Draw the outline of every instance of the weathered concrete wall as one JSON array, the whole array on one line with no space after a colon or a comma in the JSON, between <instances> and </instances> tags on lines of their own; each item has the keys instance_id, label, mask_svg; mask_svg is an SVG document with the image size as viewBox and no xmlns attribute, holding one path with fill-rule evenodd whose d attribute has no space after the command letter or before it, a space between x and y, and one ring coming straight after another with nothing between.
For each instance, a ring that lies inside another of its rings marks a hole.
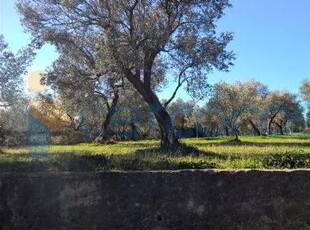
<instances>
[{"instance_id":1,"label":"weathered concrete wall","mask_svg":"<svg viewBox=\"0 0 310 230\"><path fill-rule=\"evenodd\" d=\"M310 171L234 171L194 170L192 171L135 172L70 173L37 173L27 174L5 173L0 174L0 229L144 229L268 229L310 229Z\"/></svg>"}]
</instances>

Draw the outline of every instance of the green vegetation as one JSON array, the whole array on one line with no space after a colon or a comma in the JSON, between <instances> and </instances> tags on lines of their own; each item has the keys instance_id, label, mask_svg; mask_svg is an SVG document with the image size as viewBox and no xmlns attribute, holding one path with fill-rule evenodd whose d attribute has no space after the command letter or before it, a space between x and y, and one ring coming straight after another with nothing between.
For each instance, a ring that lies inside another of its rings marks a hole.
<instances>
[{"instance_id":1,"label":"green vegetation","mask_svg":"<svg viewBox=\"0 0 310 230\"><path fill-rule=\"evenodd\" d=\"M260 137L241 136L241 142L232 141L228 138L202 138L182 139L181 142L187 145L198 149L199 155L179 151L169 152L158 152L159 141L154 140L132 141L102 144L57 145L45 147L4 148L0 156L0 171L19 171L23 172L40 171L90 171L113 170L157 170L164 169L168 170L179 169L196 169L217 168L221 169L244 168L272 169L293 168L310 168L310 134L293 134L295 135Z\"/></svg>"}]
</instances>

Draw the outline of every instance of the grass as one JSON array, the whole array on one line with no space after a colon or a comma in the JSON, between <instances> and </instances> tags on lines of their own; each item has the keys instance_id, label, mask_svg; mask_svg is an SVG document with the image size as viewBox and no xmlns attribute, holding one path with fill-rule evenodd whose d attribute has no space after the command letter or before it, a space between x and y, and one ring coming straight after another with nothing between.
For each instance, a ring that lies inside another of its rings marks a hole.
<instances>
[{"instance_id":1,"label":"grass","mask_svg":"<svg viewBox=\"0 0 310 230\"><path fill-rule=\"evenodd\" d=\"M268 169L301 168L310 168L310 134L291 134L293 135L279 136L258 137L242 136L240 142L231 142L229 138L200 138L182 139L181 142L189 146L196 148L199 152L199 156L192 154L186 154L179 152L160 152L156 149L160 142L155 140L130 141L107 144L94 144L60 145L31 147L15 148L2 148L3 153L0 153L0 172L15 171L23 172L44 171L91 171L114 170L153 170L196 169L215 168L222 169L245 168Z\"/></svg>"}]
</instances>

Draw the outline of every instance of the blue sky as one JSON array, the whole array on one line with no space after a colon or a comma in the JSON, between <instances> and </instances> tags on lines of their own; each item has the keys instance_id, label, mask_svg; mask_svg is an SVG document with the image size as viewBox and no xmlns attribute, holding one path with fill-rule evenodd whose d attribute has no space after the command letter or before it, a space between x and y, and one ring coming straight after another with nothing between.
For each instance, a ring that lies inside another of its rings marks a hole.
<instances>
[{"instance_id":1,"label":"blue sky","mask_svg":"<svg viewBox=\"0 0 310 230\"><path fill-rule=\"evenodd\" d=\"M245 81L253 78L257 79L268 85L270 89L287 89L292 92L298 93L300 81L310 75L310 16L309 12L310 8L310 1L306 0L232 0L233 8L227 10L226 15L220 22L219 29L233 31L235 35L234 40L230 46L235 52L237 56L234 66L228 74L216 73L210 77L213 80L220 78L229 82L237 80Z\"/></svg>"},{"instance_id":2,"label":"blue sky","mask_svg":"<svg viewBox=\"0 0 310 230\"><path fill-rule=\"evenodd\" d=\"M235 36L229 47L236 53L235 65L231 68L230 72L226 73L216 71L209 75L210 82L214 83L220 80L226 81L230 83L237 80L244 81L252 79L257 79L268 85L271 90L279 89L280 90L286 89L297 94L301 80L310 76L310 0L231 0L233 7L226 10L226 15L218 22L218 31L233 31ZM16 51L21 47L26 45L30 39L28 35L24 33L19 21L19 16L16 11L13 0L0 0L0 32L4 35L12 50ZM52 46L44 46L37 56L33 64L30 68L29 71L44 70L57 56ZM171 92L170 88L161 93L161 98L167 98ZM184 98L190 98L181 90L177 96Z\"/></svg>"}]
</instances>

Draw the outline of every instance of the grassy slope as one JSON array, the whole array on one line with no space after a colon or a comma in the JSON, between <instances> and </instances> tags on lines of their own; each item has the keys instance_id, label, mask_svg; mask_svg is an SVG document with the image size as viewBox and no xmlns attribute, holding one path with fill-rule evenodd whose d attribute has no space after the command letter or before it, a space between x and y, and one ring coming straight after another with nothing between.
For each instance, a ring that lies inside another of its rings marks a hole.
<instances>
[{"instance_id":1,"label":"grassy slope","mask_svg":"<svg viewBox=\"0 0 310 230\"><path fill-rule=\"evenodd\" d=\"M169 169L216 168L310 168L310 135L298 134L286 136L254 137L241 137L242 143L229 142L228 138L217 138L183 139L182 142L188 145L198 148L200 154L198 157L189 155L185 156L180 153L163 153L153 150L159 145L158 141L152 140L121 142L114 144L86 144L42 147L31 148L27 147L23 148L3 148L4 153L0 155L0 172L9 171L87 171L92 170L96 171L101 170L146 170Z\"/></svg>"}]
</instances>

